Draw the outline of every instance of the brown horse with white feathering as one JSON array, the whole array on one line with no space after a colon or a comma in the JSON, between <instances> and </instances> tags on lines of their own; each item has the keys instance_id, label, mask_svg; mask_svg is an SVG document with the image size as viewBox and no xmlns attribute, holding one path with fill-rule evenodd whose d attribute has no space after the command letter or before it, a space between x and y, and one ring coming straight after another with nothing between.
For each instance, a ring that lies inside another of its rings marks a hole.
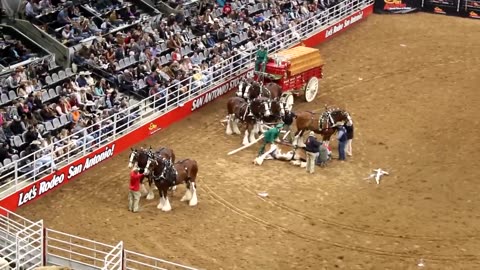
<instances>
[{"instance_id":1,"label":"brown horse with white feathering","mask_svg":"<svg viewBox=\"0 0 480 270\"><path fill-rule=\"evenodd\" d=\"M337 123L341 122L348 123L352 123L352 119L350 115L347 111L337 108L329 108L325 105L325 111L321 113L316 113L307 111L305 112L296 112L295 122L297 129L293 143L296 146L305 147L303 136L306 131L312 131L318 134L322 135L322 141L328 145L331 137L337 130Z\"/></svg>"},{"instance_id":2,"label":"brown horse with white feathering","mask_svg":"<svg viewBox=\"0 0 480 270\"><path fill-rule=\"evenodd\" d=\"M271 104L269 98L260 97L250 101L247 101L239 97L231 97L227 103L227 118L226 135L241 134L238 124L240 122L246 125L245 134L243 140L243 145L246 145L256 140L255 135L260 132L259 122L261 122L263 118L272 115L270 110Z\"/></svg>"}]
</instances>

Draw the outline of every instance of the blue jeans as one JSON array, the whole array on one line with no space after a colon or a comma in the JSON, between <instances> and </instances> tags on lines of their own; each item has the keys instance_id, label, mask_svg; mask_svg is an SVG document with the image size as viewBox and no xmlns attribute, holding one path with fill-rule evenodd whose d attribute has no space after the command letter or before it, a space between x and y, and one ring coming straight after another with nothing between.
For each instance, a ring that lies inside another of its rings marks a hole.
<instances>
[{"instance_id":1,"label":"blue jeans","mask_svg":"<svg viewBox=\"0 0 480 270\"><path fill-rule=\"evenodd\" d=\"M338 144L339 160L346 160L345 150L346 144L348 142L344 141L339 141Z\"/></svg>"}]
</instances>

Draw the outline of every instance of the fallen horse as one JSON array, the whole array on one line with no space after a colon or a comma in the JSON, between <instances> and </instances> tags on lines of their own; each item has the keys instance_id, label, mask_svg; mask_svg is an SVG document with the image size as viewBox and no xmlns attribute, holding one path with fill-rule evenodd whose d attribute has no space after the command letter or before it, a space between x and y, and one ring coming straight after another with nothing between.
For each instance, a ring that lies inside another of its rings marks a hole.
<instances>
[{"instance_id":1,"label":"fallen horse","mask_svg":"<svg viewBox=\"0 0 480 270\"><path fill-rule=\"evenodd\" d=\"M290 161L291 164L302 167L302 168L306 167L306 152L304 148L298 147L296 149L293 145L281 142L281 143L270 144L270 143L265 146L265 152L261 155L256 158L253 162L256 165L262 165L265 160L273 160Z\"/></svg>"}]
</instances>

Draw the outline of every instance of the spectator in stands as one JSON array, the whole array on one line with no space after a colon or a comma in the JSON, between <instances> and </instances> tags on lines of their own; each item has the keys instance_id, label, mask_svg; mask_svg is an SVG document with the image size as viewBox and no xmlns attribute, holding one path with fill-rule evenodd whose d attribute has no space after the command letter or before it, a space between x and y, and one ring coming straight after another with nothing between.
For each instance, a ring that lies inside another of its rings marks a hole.
<instances>
[{"instance_id":1,"label":"spectator in stands","mask_svg":"<svg viewBox=\"0 0 480 270\"><path fill-rule=\"evenodd\" d=\"M25 6L25 13L26 17L30 19L38 15L38 8L33 1L34 0L27 0L27 2Z\"/></svg>"},{"instance_id":2,"label":"spectator in stands","mask_svg":"<svg viewBox=\"0 0 480 270\"><path fill-rule=\"evenodd\" d=\"M24 124L18 116L14 116L13 118L13 122L9 125L10 129L14 135L21 135L25 130Z\"/></svg>"},{"instance_id":3,"label":"spectator in stands","mask_svg":"<svg viewBox=\"0 0 480 270\"><path fill-rule=\"evenodd\" d=\"M11 156L10 149L8 145L9 144L1 143L0 141L0 163L3 163L6 158L11 159Z\"/></svg>"},{"instance_id":4,"label":"spectator in stands","mask_svg":"<svg viewBox=\"0 0 480 270\"><path fill-rule=\"evenodd\" d=\"M39 5L40 10L45 10L54 8L53 7L53 6L50 0L40 0Z\"/></svg>"},{"instance_id":5,"label":"spectator in stands","mask_svg":"<svg viewBox=\"0 0 480 270\"><path fill-rule=\"evenodd\" d=\"M7 143L9 140L6 135L3 127L7 125L7 123L3 123L0 127L0 143Z\"/></svg>"},{"instance_id":6,"label":"spectator in stands","mask_svg":"<svg viewBox=\"0 0 480 270\"><path fill-rule=\"evenodd\" d=\"M9 75L5 81L4 84L8 89L9 90L15 90L18 86L20 82L20 77L18 73L16 72L14 72Z\"/></svg>"},{"instance_id":7,"label":"spectator in stands","mask_svg":"<svg viewBox=\"0 0 480 270\"><path fill-rule=\"evenodd\" d=\"M70 17L69 16L68 9L66 6L61 10L60 11L57 16L57 21L59 24L64 25L72 23L72 21Z\"/></svg>"},{"instance_id":8,"label":"spectator in stands","mask_svg":"<svg viewBox=\"0 0 480 270\"><path fill-rule=\"evenodd\" d=\"M83 38L84 37L74 35L74 30L72 29L71 28L69 24L65 25L62 31L62 38L63 38L65 43L74 44L75 44L82 40Z\"/></svg>"},{"instance_id":9,"label":"spectator in stands","mask_svg":"<svg viewBox=\"0 0 480 270\"><path fill-rule=\"evenodd\" d=\"M41 170L45 170L44 166L49 166L52 170L56 170L56 165L52 155L51 149L47 148L41 150L40 146L43 144L38 140L35 140L28 146L26 151L28 155L33 154L34 154L35 162L35 168L34 172L37 176L40 171Z\"/></svg>"},{"instance_id":10,"label":"spectator in stands","mask_svg":"<svg viewBox=\"0 0 480 270\"><path fill-rule=\"evenodd\" d=\"M15 135L11 129L11 124L10 124L6 122L4 123L3 124L1 130L2 128L4 135L6 139L4 142L5 144L9 144L10 142L10 138L11 138Z\"/></svg>"},{"instance_id":11,"label":"spectator in stands","mask_svg":"<svg viewBox=\"0 0 480 270\"><path fill-rule=\"evenodd\" d=\"M58 114L59 115L66 115L70 113L71 109L72 109L70 104L65 97L61 97L58 102L56 106L56 111Z\"/></svg>"},{"instance_id":12,"label":"spectator in stands","mask_svg":"<svg viewBox=\"0 0 480 270\"><path fill-rule=\"evenodd\" d=\"M117 26L124 22L123 21L122 19L118 17L116 10L114 10L110 13L109 17L109 21L112 25Z\"/></svg>"},{"instance_id":13,"label":"spectator in stands","mask_svg":"<svg viewBox=\"0 0 480 270\"><path fill-rule=\"evenodd\" d=\"M80 119L77 123L73 123L72 133L77 135L78 137L76 141L76 146L79 147L83 146L85 142L87 148L88 148L95 139L92 135L88 132L86 124L86 120L82 119Z\"/></svg>"},{"instance_id":14,"label":"spectator in stands","mask_svg":"<svg viewBox=\"0 0 480 270\"><path fill-rule=\"evenodd\" d=\"M27 131L25 135L25 143L30 144L34 141L37 140L38 140L42 137L40 137L37 129L35 126L29 126Z\"/></svg>"},{"instance_id":15,"label":"spectator in stands","mask_svg":"<svg viewBox=\"0 0 480 270\"><path fill-rule=\"evenodd\" d=\"M43 103L41 110L40 109L40 114L44 121L50 121L56 118L57 115L56 114L54 110L48 106L44 104Z\"/></svg>"}]
</instances>

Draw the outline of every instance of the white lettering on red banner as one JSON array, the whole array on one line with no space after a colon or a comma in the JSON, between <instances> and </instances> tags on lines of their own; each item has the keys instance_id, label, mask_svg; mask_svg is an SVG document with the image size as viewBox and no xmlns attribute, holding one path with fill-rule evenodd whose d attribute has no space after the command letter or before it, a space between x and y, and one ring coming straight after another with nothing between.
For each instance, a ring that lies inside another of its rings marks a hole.
<instances>
[{"instance_id":1,"label":"white lettering on red banner","mask_svg":"<svg viewBox=\"0 0 480 270\"><path fill-rule=\"evenodd\" d=\"M335 25L325 31L325 38L327 38L344 29L354 23L362 19L363 17L363 11L360 11L358 14L354 15Z\"/></svg>"},{"instance_id":2,"label":"white lettering on red banner","mask_svg":"<svg viewBox=\"0 0 480 270\"><path fill-rule=\"evenodd\" d=\"M193 111L207 104L211 101L216 99L231 90L238 86L239 83L241 79L248 78L252 78L253 76L253 71L249 71L242 75L237 77L222 85L217 88L214 89L200 97L196 99L192 102L192 106L191 111Z\"/></svg>"},{"instance_id":3,"label":"white lettering on red banner","mask_svg":"<svg viewBox=\"0 0 480 270\"><path fill-rule=\"evenodd\" d=\"M33 185L28 191L19 193L18 206L20 206L51 190L60 185L64 182L65 178L65 172L60 174L54 174L52 178L43 180L37 184ZM114 152L115 144L110 147L105 147L104 151L100 153L96 154L92 157L86 157L84 162L82 164L74 165L69 166L67 171L68 175L67 179L70 179L84 171L109 158L113 156Z\"/></svg>"}]
</instances>

